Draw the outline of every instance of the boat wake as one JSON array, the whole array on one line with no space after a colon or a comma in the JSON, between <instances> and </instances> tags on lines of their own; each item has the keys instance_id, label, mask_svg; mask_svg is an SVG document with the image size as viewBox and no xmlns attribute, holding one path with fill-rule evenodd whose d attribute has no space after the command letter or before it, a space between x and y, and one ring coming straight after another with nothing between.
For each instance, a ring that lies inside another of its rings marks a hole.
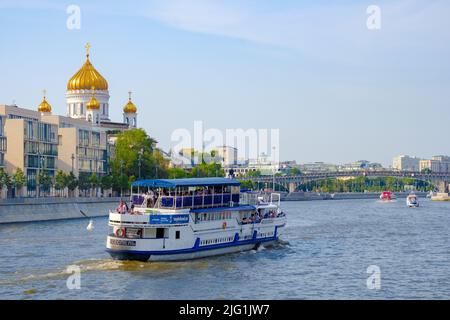
<instances>
[{"instance_id":1,"label":"boat wake","mask_svg":"<svg viewBox=\"0 0 450 320\"><path fill-rule=\"evenodd\" d=\"M73 268L68 267L78 267L81 274L85 273L100 272L147 272L158 273L174 271L185 269L187 268L196 270L208 268L210 266L210 262L203 260L180 262L148 262L126 261L120 261L108 259L90 259L88 260L76 261L59 270L42 273L30 274L23 276L18 275L16 278L0 280L0 285L8 285L23 284L29 282L35 282L53 280L64 279L73 274Z\"/></svg>"}]
</instances>

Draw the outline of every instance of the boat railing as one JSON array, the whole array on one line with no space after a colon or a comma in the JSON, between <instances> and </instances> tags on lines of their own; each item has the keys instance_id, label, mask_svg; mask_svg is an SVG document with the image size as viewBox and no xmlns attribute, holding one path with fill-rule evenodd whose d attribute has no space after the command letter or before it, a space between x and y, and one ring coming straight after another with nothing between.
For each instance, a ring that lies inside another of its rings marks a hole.
<instances>
[{"instance_id":1,"label":"boat railing","mask_svg":"<svg viewBox=\"0 0 450 320\"><path fill-rule=\"evenodd\" d=\"M281 197L282 196L278 193L260 193L246 192L242 192L240 198L240 202L241 204L252 205L256 205L273 204L280 205Z\"/></svg>"},{"instance_id":2,"label":"boat railing","mask_svg":"<svg viewBox=\"0 0 450 320\"><path fill-rule=\"evenodd\" d=\"M130 198L135 206L140 206L146 208L169 209L176 209L191 208L193 209L215 207L226 207L231 206L240 202L239 194L225 193L221 193L219 194L196 195L180 196L177 195L173 196L167 196L165 195L157 196L153 199L151 199L149 204L144 204L144 196L135 194Z\"/></svg>"}]
</instances>

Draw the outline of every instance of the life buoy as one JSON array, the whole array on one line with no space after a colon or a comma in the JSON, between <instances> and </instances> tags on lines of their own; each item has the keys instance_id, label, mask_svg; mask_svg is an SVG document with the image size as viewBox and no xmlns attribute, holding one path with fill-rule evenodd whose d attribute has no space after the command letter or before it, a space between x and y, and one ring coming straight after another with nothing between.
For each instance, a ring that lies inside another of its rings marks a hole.
<instances>
[{"instance_id":1,"label":"life buoy","mask_svg":"<svg viewBox=\"0 0 450 320\"><path fill-rule=\"evenodd\" d=\"M227 227L227 222L223 222L222 227L224 229L228 228Z\"/></svg>"},{"instance_id":2,"label":"life buoy","mask_svg":"<svg viewBox=\"0 0 450 320\"><path fill-rule=\"evenodd\" d=\"M116 236L121 237L125 237L126 233L126 230L124 228L120 228L116 230Z\"/></svg>"}]
</instances>

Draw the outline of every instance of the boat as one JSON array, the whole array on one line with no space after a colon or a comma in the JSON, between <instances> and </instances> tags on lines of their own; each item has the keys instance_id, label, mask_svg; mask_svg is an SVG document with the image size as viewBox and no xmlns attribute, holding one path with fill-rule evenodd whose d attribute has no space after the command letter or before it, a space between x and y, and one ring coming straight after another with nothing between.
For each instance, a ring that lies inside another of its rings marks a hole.
<instances>
[{"instance_id":1,"label":"boat","mask_svg":"<svg viewBox=\"0 0 450 320\"><path fill-rule=\"evenodd\" d=\"M406 199L406 203L408 207L419 207L419 203L418 198L415 194L411 193L413 194L408 195Z\"/></svg>"},{"instance_id":2,"label":"boat","mask_svg":"<svg viewBox=\"0 0 450 320\"><path fill-rule=\"evenodd\" d=\"M450 197L448 193L436 193L435 195L431 196L431 200L434 201L450 201Z\"/></svg>"},{"instance_id":3,"label":"boat","mask_svg":"<svg viewBox=\"0 0 450 320\"><path fill-rule=\"evenodd\" d=\"M122 260L151 261L171 261L195 259L257 249L262 245L269 246L277 243L286 224L287 217L280 207L280 193L240 193L240 181L224 178L196 178L194 179L168 179L144 180L133 182L131 189L131 210L125 213L109 212L109 223L111 231L107 238L106 249L113 259Z\"/></svg>"},{"instance_id":4,"label":"boat","mask_svg":"<svg viewBox=\"0 0 450 320\"><path fill-rule=\"evenodd\" d=\"M380 196L380 201L381 199L384 203L384 201L388 202L386 201L391 201L395 199L396 199L395 195L389 191L384 191Z\"/></svg>"}]
</instances>

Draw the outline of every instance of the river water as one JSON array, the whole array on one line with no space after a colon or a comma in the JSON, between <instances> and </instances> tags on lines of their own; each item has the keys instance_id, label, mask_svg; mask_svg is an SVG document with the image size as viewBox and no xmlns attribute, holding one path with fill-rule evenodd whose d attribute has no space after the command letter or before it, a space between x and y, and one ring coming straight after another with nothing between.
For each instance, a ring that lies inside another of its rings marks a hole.
<instances>
[{"instance_id":1,"label":"river water","mask_svg":"<svg viewBox=\"0 0 450 320\"><path fill-rule=\"evenodd\" d=\"M421 199L421 208L408 209L403 199L386 204L375 200L361 200L286 202L282 204L288 215L288 222L282 243L275 248L264 248L254 251L192 261L167 263L120 262L111 260L104 250L108 230L106 217L94 219L95 230L91 232L86 231L87 220L75 220L5 225L0 226L0 299L450 299L450 203L439 203ZM81 269L80 290L68 290L66 283L69 274L66 267L76 265ZM379 275L366 273L369 266L379 267L380 288L368 289L367 278Z\"/></svg>"}]
</instances>

